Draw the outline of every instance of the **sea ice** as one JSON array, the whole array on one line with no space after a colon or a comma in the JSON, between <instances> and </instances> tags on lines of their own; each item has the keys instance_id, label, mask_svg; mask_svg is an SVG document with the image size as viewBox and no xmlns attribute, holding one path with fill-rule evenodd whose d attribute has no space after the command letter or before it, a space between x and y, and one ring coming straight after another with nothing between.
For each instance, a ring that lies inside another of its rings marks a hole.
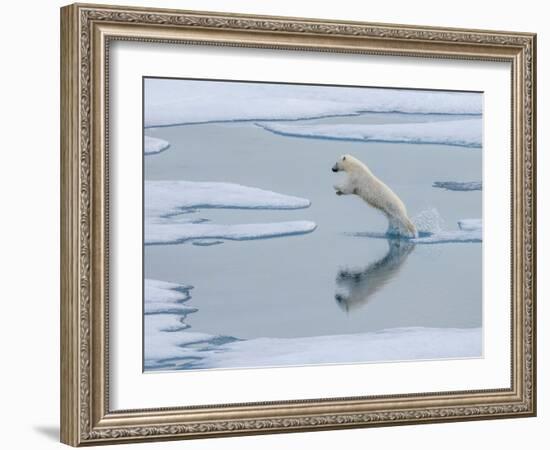
<instances>
[{"instance_id":1,"label":"sea ice","mask_svg":"<svg viewBox=\"0 0 550 450\"><path fill-rule=\"evenodd\" d=\"M215 224L201 219L196 220L179 217L180 214L208 208L273 209L292 209L307 208L311 202L306 199L277 193L270 191L231 183L175 181L145 181L145 245L179 243L190 240L198 240L200 245L207 240L247 240L308 233L317 228L314 222L306 221L248 224Z\"/></svg>"},{"instance_id":2,"label":"sea ice","mask_svg":"<svg viewBox=\"0 0 550 450\"><path fill-rule=\"evenodd\" d=\"M438 188L455 191L467 191L482 190L482 182L466 182L444 181L435 181L432 186Z\"/></svg>"},{"instance_id":3,"label":"sea ice","mask_svg":"<svg viewBox=\"0 0 550 450\"><path fill-rule=\"evenodd\" d=\"M293 235L308 233L314 231L316 227L316 223L309 221L298 221L267 223L241 224L214 224L210 223L200 224L194 224L190 223L184 224L168 220L163 223L146 223L145 245L160 244L172 244L179 243L190 240L199 239L203 246L204 239L220 239L240 241L245 240L261 239Z\"/></svg>"},{"instance_id":4,"label":"sea ice","mask_svg":"<svg viewBox=\"0 0 550 450\"><path fill-rule=\"evenodd\" d=\"M197 310L184 305L190 298L189 292L193 286L187 286L156 280L144 279L144 314L172 313L177 314L186 314L193 311Z\"/></svg>"},{"instance_id":5,"label":"sea ice","mask_svg":"<svg viewBox=\"0 0 550 450\"><path fill-rule=\"evenodd\" d=\"M145 183L145 207L146 217L166 217L177 214L186 209L213 208L267 209L297 209L310 207L310 201L304 198L286 195L253 187L249 187L233 183L215 182L167 181L147 181Z\"/></svg>"},{"instance_id":6,"label":"sea ice","mask_svg":"<svg viewBox=\"0 0 550 450\"><path fill-rule=\"evenodd\" d=\"M171 145L167 141L149 136L145 135L144 138L144 154L147 155L157 154L167 149Z\"/></svg>"},{"instance_id":7,"label":"sea ice","mask_svg":"<svg viewBox=\"0 0 550 450\"><path fill-rule=\"evenodd\" d=\"M359 334L319 336L296 338L260 338L245 340L220 339L221 345L214 345L215 337L209 338L185 331L174 333L159 332L146 337L146 369L150 370L188 368L244 368L341 363L357 363L482 357L482 337L480 328L462 329L416 328L398 328Z\"/></svg>"},{"instance_id":8,"label":"sea ice","mask_svg":"<svg viewBox=\"0 0 550 450\"><path fill-rule=\"evenodd\" d=\"M482 124L480 119L459 120L413 123L387 124L316 124L258 123L257 125L273 133L287 136L358 141L396 142L405 143L441 144L468 147L481 147L482 137Z\"/></svg>"},{"instance_id":9,"label":"sea ice","mask_svg":"<svg viewBox=\"0 0 550 450\"><path fill-rule=\"evenodd\" d=\"M463 219L458 222L458 224L460 229L466 231L476 231L481 232L482 230L482 219Z\"/></svg>"},{"instance_id":10,"label":"sea ice","mask_svg":"<svg viewBox=\"0 0 550 450\"><path fill-rule=\"evenodd\" d=\"M194 80L145 79L145 109L144 126L149 127L211 122L254 120L291 120L343 115L354 115L363 112L392 112L430 114L474 114L478 115L482 113L482 95L477 93L430 91L399 89L360 88L257 83L203 81Z\"/></svg>"}]
</instances>

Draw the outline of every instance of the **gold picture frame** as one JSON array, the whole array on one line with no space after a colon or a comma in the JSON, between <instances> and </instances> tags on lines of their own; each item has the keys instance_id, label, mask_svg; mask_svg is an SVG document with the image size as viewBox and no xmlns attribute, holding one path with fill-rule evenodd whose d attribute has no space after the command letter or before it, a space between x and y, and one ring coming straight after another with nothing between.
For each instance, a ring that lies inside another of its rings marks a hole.
<instances>
[{"instance_id":1,"label":"gold picture frame","mask_svg":"<svg viewBox=\"0 0 550 450\"><path fill-rule=\"evenodd\" d=\"M61 8L61 441L74 446L159 440L318 430L532 416L536 414L536 116L536 35L529 33L441 28L203 12L76 4ZM299 50L509 62L512 68L512 149L512 211L511 386L507 389L327 399L298 400L142 410L112 411L109 406L108 265L108 120L107 101L109 44L116 40L249 47L269 49Z\"/></svg>"}]
</instances>

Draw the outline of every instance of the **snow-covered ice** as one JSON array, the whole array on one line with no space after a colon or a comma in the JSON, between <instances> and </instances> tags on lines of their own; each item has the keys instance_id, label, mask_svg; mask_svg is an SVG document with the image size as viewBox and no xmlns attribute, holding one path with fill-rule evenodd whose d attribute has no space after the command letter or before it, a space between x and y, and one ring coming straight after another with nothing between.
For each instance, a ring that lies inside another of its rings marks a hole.
<instances>
[{"instance_id":1,"label":"snow-covered ice","mask_svg":"<svg viewBox=\"0 0 550 450\"><path fill-rule=\"evenodd\" d=\"M293 209L306 208L311 204L308 199L276 193L271 191L231 183L176 181L145 181L145 244L173 244L197 239L200 245L207 240L247 240L309 233L316 228L316 223L309 221L297 221L249 224L214 224L207 221L182 218L180 214L208 208L273 209Z\"/></svg>"},{"instance_id":2,"label":"snow-covered ice","mask_svg":"<svg viewBox=\"0 0 550 450\"><path fill-rule=\"evenodd\" d=\"M186 314L197 310L184 305L190 298L190 291L193 287L163 281L148 279L144 279L144 296L145 300L144 311L145 314L152 314L169 313Z\"/></svg>"},{"instance_id":3,"label":"snow-covered ice","mask_svg":"<svg viewBox=\"0 0 550 450\"><path fill-rule=\"evenodd\" d=\"M482 229L468 230L460 230L444 230L437 233L423 232L419 232L419 236L415 238L397 237L390 236L386 233L376 232L361 232L347 233L348 235L356 237L364 237L382 239L405 239L415 244L433 244L456 243L475 243L482 242Z\"/></svg>"},{"instance_id":4,"label":"snow-covered ice","mask_svg":"<svg viewBox=\"0 0 550 450\"><path fill-rule=\"evenodd\" d=\"M155 366L158 366L162 361L174 358L192 356L188 350L181 346L195 342L207 340L212 336L205 334L185 331L188 327L184 321L184 317L174 314L147 314L144 318L144 364L146 369L150 369Z\"/></svg>"},{"instance_id":5,"label":"snow-covered ice","mask_svg":"<svg viewBox=\"0 0 550 450\"><path fill-rule=\"evenodd\" d=\"M147 155L157 154L167 149L170 145L170 143L162 139L149 136L145 135L144 138L144 154Z\"/></svg>"},{"instance_id":6,"label":"snow-covered ice","mask_svg":"<svg viewBox=\"0 0 550 450\"><path fill-rule=\"evenodd\" d=\"M216 182L166 181L147 181L145 183L145 204L147 217L165 217L179 213L183 210L191 208L228 208L251 209L295 209L306 208L311 205L308 199L277 193L267 190L232 183Z\"/></svg>"},{"instance_id":7,"label":"snow-covered ice","mask_svg":"<svg viewBox=\"0 0 550 450\"><path fill-rule=\"evenodd\" d=\"M257 125L268 131L285 136L360 141L394 142L405 143L443 144L466 147L480 147L482 140L482 123L480 119L442 121L415 123L385 124L316 124L258 123Z\"/></svg>"},{"instance_id":8,"label":"snow-covered ice","mask_svg":"<svg viewBox=\"0 0 550 450\"><path fill-rule=\"evenodd\" d=\"M192 80L145 79L145 109L144 126L149 127L211 122L254 120L291 120L343 115L354 115L363 112L391 112L433 114L482 114L482 95L478 93L431 91L400 89L362 88L233 82L223 82Z\"/></svg>"},{"instance_id":9,"label":"snow-covered ice","mask_svg":"<svg viewBox=\"0 0 550 450\"><path fill-rule=\"evenodd\" d=\"M156 223L146 223L146 230L145 245L160 244L170 244L179 243L195 239L199 239L199 245L204 245L204 239L220 239L240 241L244 240L261 239L293 235L308 233L316 229L316 223L309 221L297 221L266 223L242 224L222 224L204 223L200 224L186 223L179 223L168 219L166 222Z\"/></svg>"},{"instance_id":10,"label":"snow-covered ice","mask_svg":"<svg viewBox=\"0 0 550 450\"><path fill-rule=\"evenodd\" d=\"M210 339L209 335L186 331L189 327L185 320L188 314L195 313L197 309L187 305L191 297L190 292L192 286L151 279L144 279L144 359L145 367L148 367L152 359L159 359L170 358L178 354L178 345L204 339Z\"/></svg>"},{"instance_id":11,"label":"snow-covered ice","mask_svg":"<svg viewBox=\"0 0 550 450\"><path fill-rule=\"evenodd\" d=\"M146 369L157 366L159 361L169 360L175 358L193 357L186 346L200 345L204 350L206 342L220 342L220 337L214 337L208 334L192 332L187 329L191 328L186 322L187 315L194 313L197 309L187 305L191 298L190 292L192 286L150 279L144 279L144 364ZM233 338L229 338L224 341L236 340ZM195 353L196 349L190 352Z\"/></svg>"},{"instance_id":12,"label":"snow-covered ice","mask_svg":"<svg viewBox=\"0 0 550 450\"><path fill-rule=\"evenodd\" d=\"M463 219L458 222L458 224L460 229L466 231L477 231L481 232L482 228L482 220L480 219Z\"/></svg>"},{"instance_id":13,"label":"snow-covered ice","mask_svg":"<svg viewBox=\"0 0 550 450\"><path fill-rule=\"evenodd\" d=\"M454 191L469 191L482 190L482 181L468 182L444 181L435 181L432 186L438 188Z\"/></svg>"},{"instance_id":14,"label":"snow-covered ice","mask_svg":"<svg viewBox=\"0 0 550 450\"><path fill-rule=\"evenodd\" d=\"M318 336L298 338L258 338L247 340L242 340L229 337L214 337L186 331L169 333L161 332L149 334L146 350L146 369L150 370L188 368L196 369L217 368L245 368L342 363L358 363L482 357L482 337L481 328L459 329L426 328L415 327L411 328L397 328L359 334ZM150 331L164 325L156 323L150 326Z\"/></svg>"},{"instance_id":15,"label":"snow-covered ice","mask_svg":"<svg viewBox=\"0 0 550 450\"><path fill-rule=\"evenodd\" d=\"M347 335L318 336L303 338L261 338L237 341L224 345L219 352L211 352L197 367L243 367L318 364L328 363L366 362L427 359L481 357L481 332L479 328L465 329L397 328L375 332Z\"/></svg>"}]
</instances>

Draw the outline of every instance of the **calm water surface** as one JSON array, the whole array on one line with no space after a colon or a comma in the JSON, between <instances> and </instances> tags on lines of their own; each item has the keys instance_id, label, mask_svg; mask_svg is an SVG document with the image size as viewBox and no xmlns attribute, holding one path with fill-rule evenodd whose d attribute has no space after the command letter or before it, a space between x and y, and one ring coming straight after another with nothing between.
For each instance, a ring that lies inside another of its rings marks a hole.
<instances>
[{"instance_id":1,"label":"calm water surface","mask_svg":"<svg viewBox=\"0 0 550 450\"><path fill-rule=\"evenodd\" d=\"M311 234L250 241L226 241L219 245L197 246L190 244L144 246L144 277L193 285L191 305L199 310L185 319L193 331L247 338L262 337L295 337L355 333L398 327L464 328L482 326L482 243L447 243L435 245L412 245L350 235L358 232L385 231L387 224L382 215L355 196L336 196L332 187L343 175L331 173L331 167L341 154L350 153L362 160L402 198L412 218L424 211L437 211L445 229L457 229L456 220L482 216L482 195L481 191L455 192L432 188L433 181L478 181L482 179L482 149L437 145L352 142L279 136L259 128L252 121L167 127L146 130L147 134L170 141L170 149L159 154L145 157L145 179L231 182L311 199L312 205L308 209L280 211L204 209L192 215L219 223L255 223L300 220L312 220L319 226ZM386 114L313 120L308 123L391 123L457 119L453 116Z\"/></svg>"}]
</instances>

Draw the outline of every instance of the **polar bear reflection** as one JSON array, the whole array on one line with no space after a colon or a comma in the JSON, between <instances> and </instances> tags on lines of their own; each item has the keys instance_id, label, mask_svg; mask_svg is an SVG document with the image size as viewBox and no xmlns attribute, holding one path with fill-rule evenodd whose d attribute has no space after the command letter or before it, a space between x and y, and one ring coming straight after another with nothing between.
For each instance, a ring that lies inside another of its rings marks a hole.
<instances>
[{"instance_id":1,"label":"polar bear reflection","mask_svg":"<svg viewBox=\"0 0 550 450\"><path fill-rule=\"evenodd\" d=\"M395 239L388 239L389 249L384 257L372 263L360 270L340 269L336 277L337 287L340 291L335 294L335 298L339 306L347 312L351 310L367 304L372 295L381 289L393 278L398 274L407 258L414 248L415 244L407 240Z\"/></svg>"}]
</instances>

